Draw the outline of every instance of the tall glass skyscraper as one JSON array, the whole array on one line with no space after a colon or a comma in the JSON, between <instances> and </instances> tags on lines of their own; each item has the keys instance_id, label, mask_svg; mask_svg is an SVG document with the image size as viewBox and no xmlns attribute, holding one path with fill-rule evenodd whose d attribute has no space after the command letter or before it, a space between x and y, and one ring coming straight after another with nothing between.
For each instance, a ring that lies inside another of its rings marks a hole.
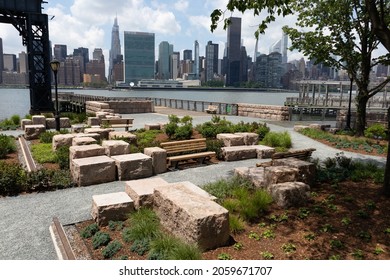
<instances>
[{"instance_id":1,"label":"tall glass skyscraper","mask_svg":"<svg viewBox=\"0 0 390 280\"><path fill-rule=\"evenodd\" d=\"M127 84L132 83L137 84L139 80L146 79L153 79L155 75L155 33L137 32L133 32L125 31L124 36L124 45L125 67L125 81Z\"/></svg>"},{"instance_id":2,"label":"tall glass skyscraper","mask_svg":"<svg viewBox=\"0 0 390 280\"><path fill-rule=\"evenodd\" d=\"M173 53L173 45L168 43L167 41L162 41L159 45L159 49L158 68L158 78L164 80L171 79L172 75L171 70L171 57Z\"/></svg>"},{"instance_id":3,"label":"tall glass skyscraper","mask_svg":"<svg viewBox=\"0 0 390 280\"><path fill-rule=\"evenodd\" d=\"M113 74L114 65L120 63L122 63L121 62L123 58L121 52L121 47L119 33L119 27L118 22L116 17L114 21L114 24L112 30L111 43L111 47L109 55L109 72L108 74L109 78L109 82L112 83L114 82L114 77L113 79L114 73Z\"/></svg>"},{"instance_id":4,"label":"tall glass skyscraper","mask_svg":"<svg viewBox=\"0 0 390 280\"><path fill-rule=\"evenodd\" d=\"M231 17L230 19L230 23L227 30L227 65L226 86L238 86L240 83L240 72L241 66L240 68L241 50L241 18Z\"/></svg>"},{"instance_id":5,"label":"tall glass skyscraper","mask_svg":"<svg viewBox=\"0 0 390 280\"><path fill-rule=\"evenodd\" d=\"M195 55L194 60L194 67L195 67L194 71L195 75L195 79L199 79L200 77L199 72L200 67L199 60L199 44L197 40L195 40L194 45L194 51Z\"/></svg>"},{"instance_id":6,"label":"tall glass skyscraper","mask_svg":"<svg viewBox=\"0 0 390 280\"><path fill-rule=\"evenodd\" d=\"M214 74L218 74L218 61L219 53L218 55L219 49L219 45L217 44L212 43L210 40L206 46L206 56L205 75L205 79L206 81L210 81L214 79Z\"/></svg>"}]
</instances>

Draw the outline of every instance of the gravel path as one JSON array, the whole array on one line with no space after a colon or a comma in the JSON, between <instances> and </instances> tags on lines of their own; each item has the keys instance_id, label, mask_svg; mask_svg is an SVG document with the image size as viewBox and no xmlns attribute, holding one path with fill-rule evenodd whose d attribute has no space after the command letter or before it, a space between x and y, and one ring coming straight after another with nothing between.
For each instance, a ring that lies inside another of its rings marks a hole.
<instances>
[{"instance_id":1,"label":"gravel path","mask_svg":"<svg viewBox=\"0 0 390 280\"><path fill-rule=\"evenodd\" d=\"M58 259L49 233L49 227L54 217L58 217L62 224L70 224L89 219L92 202L92 195L114 192L123 191L125 182L119 182L48 192L0 198L0 212L3 216L0 220L0 260L45 260ZM252 167L261 160L255 159L232 162L225 162L189 169L164 173L159 176L169 182L190 181L200 186L208 182L223 178L231 175L234 168L243 166ZM294 122L282 123L267 122L272 131L289 131L293 141L293 147L298 149L311 147L316 149L312 156L322 159L335 156L340 151L322 144L293 131ZM174 114L181 116L188 114L194 115L193 125L210 120L211 116L203 113L195 114L186 111L161 108L157 108L158 113L152 114L128 115L134 118L134 128L142 128L145 123L167 122L167 114ZM381 164L385 164L385 158L365 156L346 152L346 156L364 160L374 160ZM259 119L229 116L225 118L235 123L242 120L246 122L259 121Z\"/></svg>"}]
</instances>

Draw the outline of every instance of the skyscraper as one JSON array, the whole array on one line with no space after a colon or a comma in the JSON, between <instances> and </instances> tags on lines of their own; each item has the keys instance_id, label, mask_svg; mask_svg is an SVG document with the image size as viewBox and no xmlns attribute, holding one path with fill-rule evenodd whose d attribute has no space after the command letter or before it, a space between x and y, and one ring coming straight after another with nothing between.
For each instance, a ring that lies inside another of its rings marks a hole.
<instances>
[{"instance_id":1,"label":"skyscraper","mask_svg":"<svg viewBox=\"0 0 390 280\"><path fill-rule=\"evenodd\" d=\"M228 26L227 33L227 65L226 86L238 86L240 83L240 73L241 43L241 18L231 17L230 19L229 17L230 23Z\"/></svg>"},{"instance_id":2,"label":"skyscraper","mask_svg":"<svg viewBox=\"0 0 390 280\"><path fill-rule=\"evenodd\" d=\"M206 51L205 80L209 81L214 79L214 74L218 74L218 57L219 45L217 44L212 43L210 40L206 46Z\"/></svg>"},{"instance_id":3,"label":"skyscraper","mask_svg":"<svg viewBox=\"0 0 390 280\"><path fill-rule=\"evenodd\" d=\"M137 32L125 31L124 36L125 75L125 80L126 84L132 83L137 84L140 80L145 79L153 79L155 74L155 33Z\"/></svg>"},{"instance_id":4,"label":"skyscraper","mask_svg":"<svg viewBox=\"0 0 390 280\"><path fill-rule=\"evenodd\" d=\"M162 41L159 45L159 49L158 68L158 78L163 80L170 79L172 75L171 74L171 57L173 53L173 45L168 43L167 41Z\"/></svg>"},{"instance_id":5,"label":"skyscraper","mask_svg":"<svg viewBox=\"0 0 390 280\"><path fill-rule=\"evenodd\" d=\"M62 62L63 60L64 62L67 56L67 47L66 45L56 44L54 46L54 58Z\"/></svg>"},{"instance_id":6,"label":"skyscraper","mask_svg":"<svg viewBox=\"0 0 390 280\"><path fill-rule=\"evenodd\" d=\"M109 55L109 72L108 74L110 83L114 83L116 80L114 77L114 68L116 64L121 64L123 57L121 53L121 47L119 33L119 27L117 19L117 17L115 17L114 24L112 29L111 42L111 47Z\"/></svg>"},{"instance_id":7,"label":"skyscraper","mask_svg":"<svg viewBox=\"0 0 390 280\"><path fill-rule=\"evenodd\" d=\"M192 60L192 50L189 50L187 49L183 51L183 60Z\"/></svg>"},{"instance_id":8,"label":"skyscraper","mask_svg":"<svg viewBox=\"0 0 390 280\"><path fill-rule=\"evenodd\" d=\"M195 55L194 60L194 64L195 70L194 68L195 79L199 79L200 78L199 73L199 66L200 68L199 59L199 44L197 40L195 40L194 45L194 53Z\"/></svg>"},{"instance_id":9,"label":"skyscraper","mask_svg":"<svg viewBox=\"0 0 390 280\"><path fill-rule=\"evenodd\" d=\"M3 47L2 38L0 38L0 84L4 83L3 82L2 74L3 70Z\"/></svg>"}]
</instances>

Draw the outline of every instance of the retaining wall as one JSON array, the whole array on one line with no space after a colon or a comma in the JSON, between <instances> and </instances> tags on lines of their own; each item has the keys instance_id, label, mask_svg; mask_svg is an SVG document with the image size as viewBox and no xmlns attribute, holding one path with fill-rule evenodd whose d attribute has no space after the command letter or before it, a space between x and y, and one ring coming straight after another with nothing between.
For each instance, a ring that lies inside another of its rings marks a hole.
<instances>
[{"instance_id":1,"label":"retaining wall","mask_svg":"<svg viewBox=\"0 0 390 280\"><path fill-rule=\"evenodd\" d=\"M238 115L241 116L252 117L264 119L268 120L285 121L289 121L291 115L289 111L289 107L285 106L268 105L254 104L238 103Z\"/></svg>"},{"instance_id":2,"label":"retaining wall","mask_svg":"<svg viewBox=\"0 0 390 280\"><path fill-rule=\"evenodd\" d=\"M153 101L149 100L142 100L138 101L135 100L131 101L105 101L107 102L87 101L86 104L86 113L95 113L101 111L109 111L114 113L123 114L149 113L154 112L154 105Z\"/></svg>"}]
</instances>

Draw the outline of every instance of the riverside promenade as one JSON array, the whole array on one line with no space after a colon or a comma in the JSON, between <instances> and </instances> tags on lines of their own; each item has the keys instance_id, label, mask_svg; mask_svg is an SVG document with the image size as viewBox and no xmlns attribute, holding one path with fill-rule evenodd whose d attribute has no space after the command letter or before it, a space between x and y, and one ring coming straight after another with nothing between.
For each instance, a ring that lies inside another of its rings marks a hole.
<instances>
[{"instance_id":1,"label":"riverside promenade","mask_svg":"<svg viewBox=\"0 0 390 280\"><path fill-rule=\"evenodd\" d=\"M53 217L57 217L62 224L71 224L86 220L91 219L92 195L123 191L125 187L125 181L118 181L110 183L41 193L35 193L10 197L0 197L0 260L55 260L57 257L49 230ZM231 176L235 167L253 167L259 162L267 160L253 159L238 161L226 162L176 171L167 172L158 176L169 182L189 181L200 186L206 183ZM291 135L294 149L313 148L317 149L311 157L322 159L335 156L341 150L334 149L300 134L293 130L294 122L274 122L245 117L227 116L226 119L233 122L243 121L248 122L256 121L261 122L266 122L272 131L288 131ZM143 128L145 123L167 122L169 114L175 114L179 116L192 115L194 125L211 120L211 115L200 112L177 110L169 108L156 107L156 113L144 114L124 115L134 119L134 129ZM367 156L354 153L344 152L346 156L354 159L375 161L379 164L385 164L386 159L382 157ZM8 132L14 135L19 132ZM303 125L306 122L298 122Z\"/></svg>"}]
</instances>

